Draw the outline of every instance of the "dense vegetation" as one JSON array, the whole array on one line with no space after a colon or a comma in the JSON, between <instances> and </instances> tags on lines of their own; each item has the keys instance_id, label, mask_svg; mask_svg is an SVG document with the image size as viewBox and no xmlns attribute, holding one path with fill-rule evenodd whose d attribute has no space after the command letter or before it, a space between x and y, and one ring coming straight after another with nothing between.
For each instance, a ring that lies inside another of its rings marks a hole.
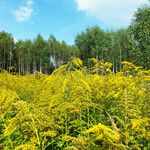
<instances>
[{"instance_id":1,"label":"dense vegetation","mask_svg":"<svg viewBox=\"0 0 150 150\"><path fill-rule=\"evenodd\" d=\"M112 65L111 63L99 61L95 59L91 59L93 65L90 71L84 66L82 60L78 59L73 59L67 64L62 66L54 71L50 76L42 74L26 75L28 76L12 75L6 72L0 73L0 145L0 149L11 150L44 150L48 149L57 150L61 149L80 150L96 150L100 149L109 150L150 150L150 108L150 71L144 71L139 67L127 62L122 63L123 67L122 71L115 74L112 73L110 69Z\"/></svg>"},{"instance_id":2,"label":"dense vegetation","mask_svg":"<svg viewBox=\"0 0 150 150\"><path fill-rule=\"evenodd\" d=\"M97 26L88 28L83 32L77 35L75 39L75 45L69 46L64 41L60 42L52 35L46 41L39 33L34 40L20 40L15 42L11 34L4 31L0 32L0 150L63 150L61 149L73 150L150 150L150 144L150 69L150 6L144 6L137 11L131 25L126 29L122 29L115 31L104 31Z\"/></svg>"},{"instance_id":3,"label":"dense vegetation","mask_svg":"<svg viewBox=\"0 0 150 150\"><path fill-rule=\"evenodd\" d=\"M26 74L36 72L50 73L61 65L67 63L70 57L79 57L89 69L90 67L90 63L88 60L91 58L95 58L99 60L110 61L113 65L113 72L121 71L121 62L126 60L131 62L137 65L140 65L147 69L150 69L150 29L150 6L144 6L137 11L131 25L126 29L122 29L115 31L105 31L101 29L97 26L88 28L83 32L77 35L75 39L75 45L71 46L67 45L64 41L59 42L52 34L48 40L44 40L42 36L39 33L33 41L29 40L20 40L15 43L11 34L4 32L5 31L0 32L0 68L6 70L18 72L18 73L23 75Z\"/></svg>"}]
</instances>

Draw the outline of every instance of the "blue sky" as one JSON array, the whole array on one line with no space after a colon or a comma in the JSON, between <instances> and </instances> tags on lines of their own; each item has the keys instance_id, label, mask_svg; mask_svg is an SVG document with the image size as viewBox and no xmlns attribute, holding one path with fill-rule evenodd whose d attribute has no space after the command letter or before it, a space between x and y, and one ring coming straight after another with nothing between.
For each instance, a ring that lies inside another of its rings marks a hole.
<instances>
[{"instance_id":1,"label":"blue sky","mask_svg":"<svg viewBox=\"0 0 150 150\"><path fill-rule=\"evenodd\" d=\"M33 39L39 32L46 40L52 34L59 40L65 40L69 44L73 44L75 36L82 31L87 27L95 25L99 25L103 30L110 29L115 29L123 27L127 27L130 23L133 17L135 10L139 7L145 4L149 4L148 0L0 0L0 31L4 30L7 32L12 33L16 40L23 39Z\"/></svg>"}]
</instances>

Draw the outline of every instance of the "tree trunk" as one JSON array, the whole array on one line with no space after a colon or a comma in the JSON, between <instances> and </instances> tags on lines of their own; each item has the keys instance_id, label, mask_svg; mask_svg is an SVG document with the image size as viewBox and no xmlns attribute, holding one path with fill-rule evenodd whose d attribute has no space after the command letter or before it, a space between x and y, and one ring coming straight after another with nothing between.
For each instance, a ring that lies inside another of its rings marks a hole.
<instances>
[{"instance_id":1,"label":"tree trunk","mask_svg":"<svg viewBox=\"0 0 150 150\"><path fill-rule=\"evenodd\" d=\"M113 73L115 73L115 63L113 58Z\"/></svg>"},{"instance_id":2,"label":"tree trunk","mask_svg":"<svg viewBox=\"0 0 150 150\"><path fill-rule=\"evenodd\" d=\"M12 64L12 53L11 44L10 42L10 46L9 59L9 68Z\"/></svg>"},{"instance_id":3,"label":"tree trunk","mask_svg":"<svg viewBox=\"0 0 150 150\"><path fill-rule=\"evenodd\" d=\"M121 72L121 68L122 58L122 53L120 48L120 65L119 63L120 68L119 68Z\"/></svg>"},{"instance_id":4,"label":"tree trunk","mask_svg":"<svg viewBox=\"0 0 150 150\"><path fill-rule=\"evenodd\" d=\"M40 57L40 73L42 73L42 59Z\"/></svg>"},{"instance_id":5,"label":"tree trunk","mask_svg":"<svg viewBox=\"0 0 150 150\"><path fill-rule=\"evenodd\" d=\"M34 55L33 62L33 73L35 73L37 71L36 66L35 56Z\"/></svg>"},{"instance_id":6,"label":"tree trunk","mask_svg":"<svg viewBox=\"0 0 150 150\"><path fill-rule=\"evenodd\" d=\"M117 73L118 72L118 68L117 59L116 60L116 66L115 70L116 68L115 72Z\"/></svg>"},{"instance_id":7,"label":"tree trunk","mask_svg":"<svg viewBox=\"0 0 150 150\"><path fill-rule=\"evenodd\" d=\"M3 65L3 69L5 70L6 69L5 62L6 57L5 54L5 42L4 44L4 52Z\"/></svg>"},{"instance_id":8,"label":"tree trunk","mask_svg":"<svg viewBox=\"0 0 150 150\"><path fill-rule=\"evenodd\" d=\"M21 59L20 61L21 57L20 59L20 53L19 51L19 56L18 69L20 75L21 71L21 67L20 69L21 63Z\"/></svg>"}]
</instances>

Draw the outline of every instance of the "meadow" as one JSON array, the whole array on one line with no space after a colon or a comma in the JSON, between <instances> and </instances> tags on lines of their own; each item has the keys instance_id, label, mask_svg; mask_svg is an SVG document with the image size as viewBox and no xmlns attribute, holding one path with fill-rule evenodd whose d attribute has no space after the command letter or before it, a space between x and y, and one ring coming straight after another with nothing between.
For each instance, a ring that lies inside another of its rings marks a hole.
<instances>
[{"instance_id":1,"label":"meadow","mask_svg":"<svg viewBox=\"0 0 150 150\"><path fill-rule=\"evenodd\" d=\"M150 150L150 71L145 71L138 67L128 62L122 62L123 67L122 71L113 74L111 70L112 65L109 63L100 62L94 59L91 60L93 63L90 71L85 67L80 59L76 58L71 61L67 64L63 65L57 69L50 75L41 74L39 73L22 76L18 74L1 71L0 76L0 149L9 150L90 150Z\"/></svg>"}]
</instances>

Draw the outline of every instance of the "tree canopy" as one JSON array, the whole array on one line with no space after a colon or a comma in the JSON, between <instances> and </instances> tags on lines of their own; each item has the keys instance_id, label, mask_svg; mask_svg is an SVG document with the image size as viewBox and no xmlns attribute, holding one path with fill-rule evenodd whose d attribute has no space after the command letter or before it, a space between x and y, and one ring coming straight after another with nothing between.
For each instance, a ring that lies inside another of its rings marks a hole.
<instances>
[{"instance_id":1,"label":"tree canopy","mask_svg":"<svg viewBox=\"0 0 150 150\"><path fill-rule=\"evenodd\" d=\"M84 65L86 65L89 70L92 66L90 59L93 58L97 59L99 61L108 61L113 64L112 68L113 72L117 72L121 70L123 61L128 61L132 62L137 65L142 66L146 69L150 69L150 10L150 6L143 6L136 11L133 19L131 25L127 28L115 30L109 30L105 31L98 26L89 27L84 31L78 34L75 38L75 45L69 45L64 41L58 41L54 35L50 35L49 39L45 40L39 33L34 40L21 40L14 42L15 41L12 35L4 31L0 32L0 65L1 69L8 70L14 70L20 74L24 74L36 72L50 73L61 65L67 63L71 57L78 57L82 60Z\"/></svg>"}]
</instances>

